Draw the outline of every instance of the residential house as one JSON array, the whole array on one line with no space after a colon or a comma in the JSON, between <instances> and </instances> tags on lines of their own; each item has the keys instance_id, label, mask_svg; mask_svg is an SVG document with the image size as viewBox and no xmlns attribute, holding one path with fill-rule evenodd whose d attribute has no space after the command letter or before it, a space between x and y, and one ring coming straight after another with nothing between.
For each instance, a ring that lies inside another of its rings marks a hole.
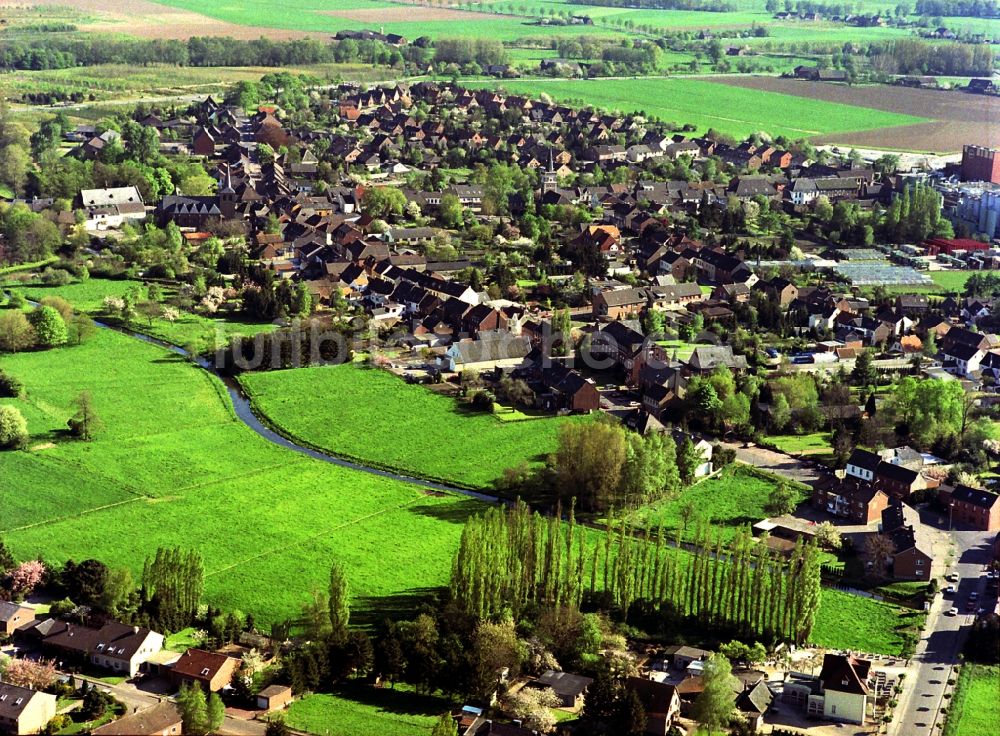
<instances>
[{"instance_id":1,"label":"residential house","mask_svg":"<svg viewBox=\"0 0 1000 736\"><path fill-rule=\"evenodd\" d=\"M813 505L824 510L832 515L848 519L860 524L871 524L879 520L882 512L889 505L889 497L872 483L859 481L855 478L838 479L832 476L824 476L814 484L812 498Z\"/></svg>"},{"instance_id":2,"label":"residential house","mask_svg":"<svg viewBox=\"0 0 1000 736\"><path fill-rule=\"evenodd\" d=\"M531 350L531 343L526 337L513 335L507 332L480 333L477 339L464 339L454 343L448 348L441 362L443 368L451 372L457 372L468 370L476 372L501 368L512 368L522 365Z\"/></svg>"},{"instance_id":3,"label":"residential house","mask_svg":"<svg viewBox=\"0 0 1000 736\"><path fill-rule=\"evenodd\" d=\"M20 627L35 620L35 609L27 605L4 601L0 601L0 637L12 635Z\"/></svg>"},{"instance_id":4,"label":"residential house","mask_svg":"<svg viewBox=\"0 0 1000 736\"><path fill-rule=\"evenodd\" d=\"M706 660L712 653L711 651L684 645L675 645L664 648L664 656L667 662L675 669L684 671L688 669L693 662L698 662Z\"/></svg>"},{"instance_id":5,"label":"residential house","mask_svg":"<svg viewBox=\"0 0 1000 736\"><path fill-rule=\"evenodd\" d=\"M6 683L0 682L0 732L16 735L40 733L56 714L56 696L38 691Z\"/></svg>"},{"instance_id":6,"label":"residential house","mask_svg":"<svg viewBox=\"0 0 1000 736\"><path fill-rule=\"evenodd\" d=\"M56 652L62 657L89 662L95 666L112 670L131 678L137 675L145 662L163 648L164 636L147 628L128 625L112 621L98 628L67 623L57 627L41 641L43 649Z\"/></svg>"},{"instance_id":7,"label":"residential house","mask_svg":"<svg viewBox=\"0 0 1000 736\"><path fill-rule=\"evenodd\" d=\"M764 723L764 716L771 708L775 696L768 686L766 679L762 679L753 684L745 684L743 691L736 697L736 708L745 719L751 731L754 733L759 732Z\"/></svg>"},{"instance_id":8,"label":"residential house","mask_svg":"<svg viewBox=\"0 0 1000 736\"><path fill-rule=\"evenodd\" d=\"M963 485L957 485L950 494L951 514L952 522L957 525L969 526L977 530L991 532L1000 530L1000 495L987 491L976 489Z\"/></svg>"},{"instance_id":9,"label":"residential house","mask_svg":"<svg viewBox=\"0 0 1000 736\"><path fill-rule=\"evenodd\" d=\"M110 188L81 190L79 198L81 206L86 213L85 228L89 231L94 231L119 228L127 222L142 221L146 215L145 204L136 186Z\"/></svg>"},{"instance_id":10,"label":"residential house","mask_svg":"<svg viewBox=\"0 0 1000 736\"><path fill-rule=\"evenodd\" d=\"M734 354L732 347L727 345L725 346L700 346L696 347L688 361L688 365L694 373L707 374L721 366L733 371L745 371L747 367L747 360L745 356Z\"/></svg>"},{"instance_id":11,"label":"residential house","mask_svg":"<svg viewBox=\"0 0 1000 736\"><path fill-rule=\"evenodd\" d=\"M186 651L177 661L170 670L170 679L177 688L184 684L193 685L198 685L210 692L217 692L229 686L233 677L240 665L240 660L224 654L209 652L201 649L191 648Z\"/></svg>"},{"instance_id":12,"label":"residential house","mask_svg":"<svg viewBox=\"0 0 1000 736\"><path fill-rule=\"evenodd\" d=\"M169 701L163 701L149 708L128 715L92 730L93 736L179 736L182 732L182 717L176 704Z\"/></svg>"},{"instance_id":13,"label":"residential house","mask_svg":"<svg viewBox=\"0 0 1000 736\"><path fill-rule=\"evenodd\" d=\"M634 691L642 704L647 718L645 733L651 736L665 736L670 731L675 719L680 713L680 699L675 687L671 684L635 677L628 677L625 682L625 689Z\"/></svg>"},{"instance_id":14,"label":"residential house","mask_svg":"<svg viewBox=\"0 0 1000 736\"><path fill-rule=\"evenodd\" d=\"M547 409L566 409L573 412L587 413L598 410L600 406L600 394L595 385L578 372L563 365L555 365L543 372L543 383L550 393L544 402Z\"/></svg>"},{"instance_id":15,"label":"residential house","mask_svg":"<svg viewBox=\"0 0 1000 736\"><path fill-rule=\"evenodd\" d=\"M903 507L901 503L895 502L882 511L881 533L890 539L894 550L891 563L891 574L894 579L904 580L930 581L932 558L926 550L930 545L919 543L914 527L905 523Z\"/></svg>"},{"instance_id":16,"label":"residential house","mask_svg":"<svg viewBox=\"0 0 1000 736\"><path fill-rule=\"evenodd\" d=\"M826 654L819 677L790 672L781 691L783 701L803 708L809 717L865 725L871 692L868 684L871 662L850 655Z\"/></svg>"},{"instance_id":17,"label":"residential house","mask_svg":"<svg viewBox=\"0 0 1000 736\"><path fill-rule=\"evenodd\" d=\"M542 689L551 688L560 702L560 707L572 709L578 709L583 706L586 691L594 679L574 674L552 670L548 670L539 677L529 683L529 687Z\"/></svg>"},{"instance_id":18,"label":"residential house","mask_svg":"<svg viewBox=\"0 0 1000 736\"><path fill-rule=\"evenodd\" d=\"M878 454L861 448L856 448L848 459L845 468L846 475L856 478L869 483L873 483L875 478L875 473L882 459Z\"/></svg>"}]
</instances>

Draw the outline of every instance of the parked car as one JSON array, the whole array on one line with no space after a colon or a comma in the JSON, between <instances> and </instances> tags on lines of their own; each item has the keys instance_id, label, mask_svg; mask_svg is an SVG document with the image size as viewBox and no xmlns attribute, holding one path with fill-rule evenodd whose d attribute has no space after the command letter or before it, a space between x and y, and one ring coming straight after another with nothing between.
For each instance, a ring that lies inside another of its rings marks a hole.
<instances>
[{"instance_id":1,"label":"parked car","mask_svg":"<svg viewBox=\"0 0 1000 736\"><path fill-rule=\"evenodd\" d=\"M969 596L969 600L971 601L975 601L977 600L979 596L978 591L972 591Z\"/></svg>"},{"instance_id":2,"label":"parked car","mask_svg":"<svg viewBox=\"0 0 1000 736\"><path fill-rule=\"evenodd\" d=\"M954 585L949 585L943 589L943 594L946 596L954 596L956 592L956 589Z\"/></svg>"},{"instance_id":3,"label":"parked car","mask_svg":"<svg viewBox=\"0 0 1000 736\"><path fill-rule=\"evenodd\" d=\"M957 573L947 573L945 579L949 582L956 583L959 581L959 577Z\"/></svg>"},{"instance_id":4,"label":"parked car","mask_svg":"<svg viewBox=\"0 0 1000 736\"><path fill-rule=\"evenodd\" d=\"M952 606L946 613L946 615L953 616L957 616L959 612L957 607Z\"/></svg>"},{"instance_id":5,"label":"parked car","mask_svg":"<svg viewBox=\"0 0 1000 736\"><path fill-rule=\"evenodd\" d=\"M977 604L975 600L969 599L966 604L966 608L967 612L974 612L977 608Z\"/></svg>"}]
</instances>

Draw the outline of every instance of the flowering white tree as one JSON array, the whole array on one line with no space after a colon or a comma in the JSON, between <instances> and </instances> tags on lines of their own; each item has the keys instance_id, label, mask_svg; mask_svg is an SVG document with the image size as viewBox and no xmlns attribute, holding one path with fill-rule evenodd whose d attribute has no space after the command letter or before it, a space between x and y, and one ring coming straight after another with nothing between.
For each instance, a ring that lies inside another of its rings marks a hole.
<instances>
[{"instance_id":1,"label":"flowering white tree","mask_svg":"<svg viewBox=\"0 0 1000 736\"><path fill-rule=\"evenodd\" d=\"M551 688L540 689L525 687L508 698L506 710L515 718L521 720L527 729L545 733L550 731L555 727L556 720L550 709L560 706L560 701Z\"/></svg>"},{"instance_id":2,"label":"flowering white tree","mask_svg":"<svg viewBox=\"0 0 1000 736\"><path fill-rule=\"evenodd\" d=\"M162 318L167 321L171 323L175 321L179 318L179 312L177 308L173 307L164 307L162 314Z\"/></svg>"},{"instance_id":3,"label":"flowering white tree","mask_svg":"<svg viewBox=\"0 0 1000 736\"><path fill-rule=\"evenodd\" d=\"M110 314L119 315L123 312L126 306L125 299L113 295L109 295L104 297L102 304L104 311Z\"/></svg>"},{"instance_id":4,"label":"flowering white tree","mask_svg":"<svg viewBox=\"0 0 1000 736\"><path fill-rule=\"evenodd\" d=\"M221 287L217 286L213 286L208 289L206 294L201 301L201 306L210 313L215 313L226 302L226 291Z\"/></svg>"}]
</instances>

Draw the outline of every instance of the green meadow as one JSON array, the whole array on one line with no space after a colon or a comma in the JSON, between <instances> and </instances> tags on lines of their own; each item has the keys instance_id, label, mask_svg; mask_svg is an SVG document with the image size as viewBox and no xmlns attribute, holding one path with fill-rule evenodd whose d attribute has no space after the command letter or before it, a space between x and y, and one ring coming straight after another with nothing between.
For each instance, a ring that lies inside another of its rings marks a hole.
<instances>
[{"instance_id":1,"label":"green meadow","mask_svg":"<svg viewBox=\"0 0 1000 736\"><path fill-rule=\"evenodd\" d=\"M382 2L378 0L338 0L332 3L325 0L289 0L278 5L262 0L243 0L239 3L208 5L197 0L154 0L160 4L187 10L234 24L256 26L285 30L335 33L340 30L382 29L387 33L396 33L412 39L422 36L490 38L505 41L538 36L619 35L617 31L599 26L569 26L557 28L530 24L530 18L483 13L459 15L432 20L397 20L416 8L411 4ZM385 9L386 20L361 19L329 14L336 11Z\"/></svg>"},{"instance_id":2,"label":"green meadow","mask_svg":"<svg viewBox=\"0 0 1000 736\"><path fill-rule=\"evenodd\" d=\"M206 561L206 600L218 606L251 611L264 623L295 616L313 587L323 587L331 559L340 559L350 572L355 608L362 618L407 606L430 588L446 584L452 556L465 518L481 507L476 501L452 496L428 495L416 486L323 463L268 443L236 420L221 382L166 350L103 329L82 346L3 356L3 368L26 383L26 399L1 401L18 405L29 420L30 450L1 453L0 532L19 558L40 557L54 562L93 557L140 572L144 558L162 544L197 547ZM105 429L90 443L71 440L62 431L79 391L89 390Z\"/></svg>"},{"instance_id":3,"label":"green meadow","mask_svg":"<svg viewBox=\"0 0 1000 736\"><path fill-rule=\"evenodd\" d=\"M925 613L896 606L889 603L854 595L831 588L824 588L810 641L815 645L836 649L849 649L872 654L902 655L905 644L903 634L907 629L916 637L925 617Z\"/></svg>"},{"instance_id":4,"label":"green meadow","mask_svg":"<svg viewBox=\"0 0 1000 736\"><path fill-rule=\"evenodd\" d=\"M408 384L395 376L378 369L349 364L246 374L240 378L256 409L285 434L314 447L368 464L473 488L486 488L508 468L523 462L539 462L556 449L557 431L562 419L548 417L505 422L492 415L468 411L453 398L437 394L426 387Z\"/></svg>"},{"instance_id":5,"label":"green meadow","mask_svg":"<svg viewBox=\"0 0 1000 736\"><path fill-rule=\"evenodd\" d=\"M482 85L498 85L516 94L533 94L546 93L559 100L623 112L639 111L677 124L692 123L703 133L710 128L738 137L761 131L797 139L823 134L841 133L925 122L922 118L770 92L732 87L702 80L675 78L639 78L626 80L601 79L589 80L554 80L506 81Z\"/></svg>"},{"instance_id":6,"label":"green meadow","mask_svg":"<svg viewBox=\"0 0 1000 736\"><path fill-rule=\"evenodd\" d=\"M997 696L1000 688L1000 667L969 663L962 668L954 695L944 731L944 736L986 736L995 732L997 724L1000 719L1000 700Z\"/></svg>"},{"instance_id":7,"label":"green meadow","mask_svg":"<svg viewBox=\"0 0 1000 736\"><path fill-rule=\"evenodd\" d=\"M441 714L452 710L453 704L444 698L416 694L407 685L397 685L392 689L375 689L363 687L349 687L334 694L311 694L295 702L289 707L286 720L290 727L313 733L334 736L353 736L372 734L383 736L410 736L430 733Z\"/></svg>"}]
</instances>

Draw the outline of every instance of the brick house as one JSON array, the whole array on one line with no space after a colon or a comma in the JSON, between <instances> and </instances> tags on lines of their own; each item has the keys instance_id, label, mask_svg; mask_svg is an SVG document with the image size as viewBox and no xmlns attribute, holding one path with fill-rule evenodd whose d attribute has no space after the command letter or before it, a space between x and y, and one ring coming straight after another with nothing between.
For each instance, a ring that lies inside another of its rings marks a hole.
<instances>
[{"instance_id":1,"label":"brick house","mask_svg":"<svg viewBox=\"0 0 1000 736\"><path fill-rule=\"evenodd\" d=\"M35 611L32 607L21 604L3 601L0 601L0 636L5 635L13 635L16 629L25 624L29 623L35 619Z\"/></svg>"},{"instance_id":2,"label":"brick house","mask_svg":"<svg viewBox=\"0 0 1000 736\"><path fill-rule=\"evenodd\" d=\"M184 684L196 684L211 692L216 692L230 684L233 676L240 665L240 660L226 655L193 648L187 650L174 665L170 672L170 679L177 688Z\"/></svg>"},{"instance_id":3,"label":"brick house","mask_svg":"<svg viewBox=\"0 0 1000 736\"><path fill-rule=\"evenodd\" d=\"M964 485L957 485L951 493L951 516L953 524L970 526L980 531L1000 531L1000 495L987 491L975 489Z\"/></svg>"},{"instance_id":4,"label":"brick house","mask_svg":"<svg viewBox=\"0 0 1000 736\"><path fill-rule=\"evenodd\" d=\"M837 479L828 476L815 483L812 499L813 505L822 509L833 515L849 519L857 523L870 524L878 520L889 502L888 496L870 483L861 482L853 478Z\"/></svg>"}]
</instances>

